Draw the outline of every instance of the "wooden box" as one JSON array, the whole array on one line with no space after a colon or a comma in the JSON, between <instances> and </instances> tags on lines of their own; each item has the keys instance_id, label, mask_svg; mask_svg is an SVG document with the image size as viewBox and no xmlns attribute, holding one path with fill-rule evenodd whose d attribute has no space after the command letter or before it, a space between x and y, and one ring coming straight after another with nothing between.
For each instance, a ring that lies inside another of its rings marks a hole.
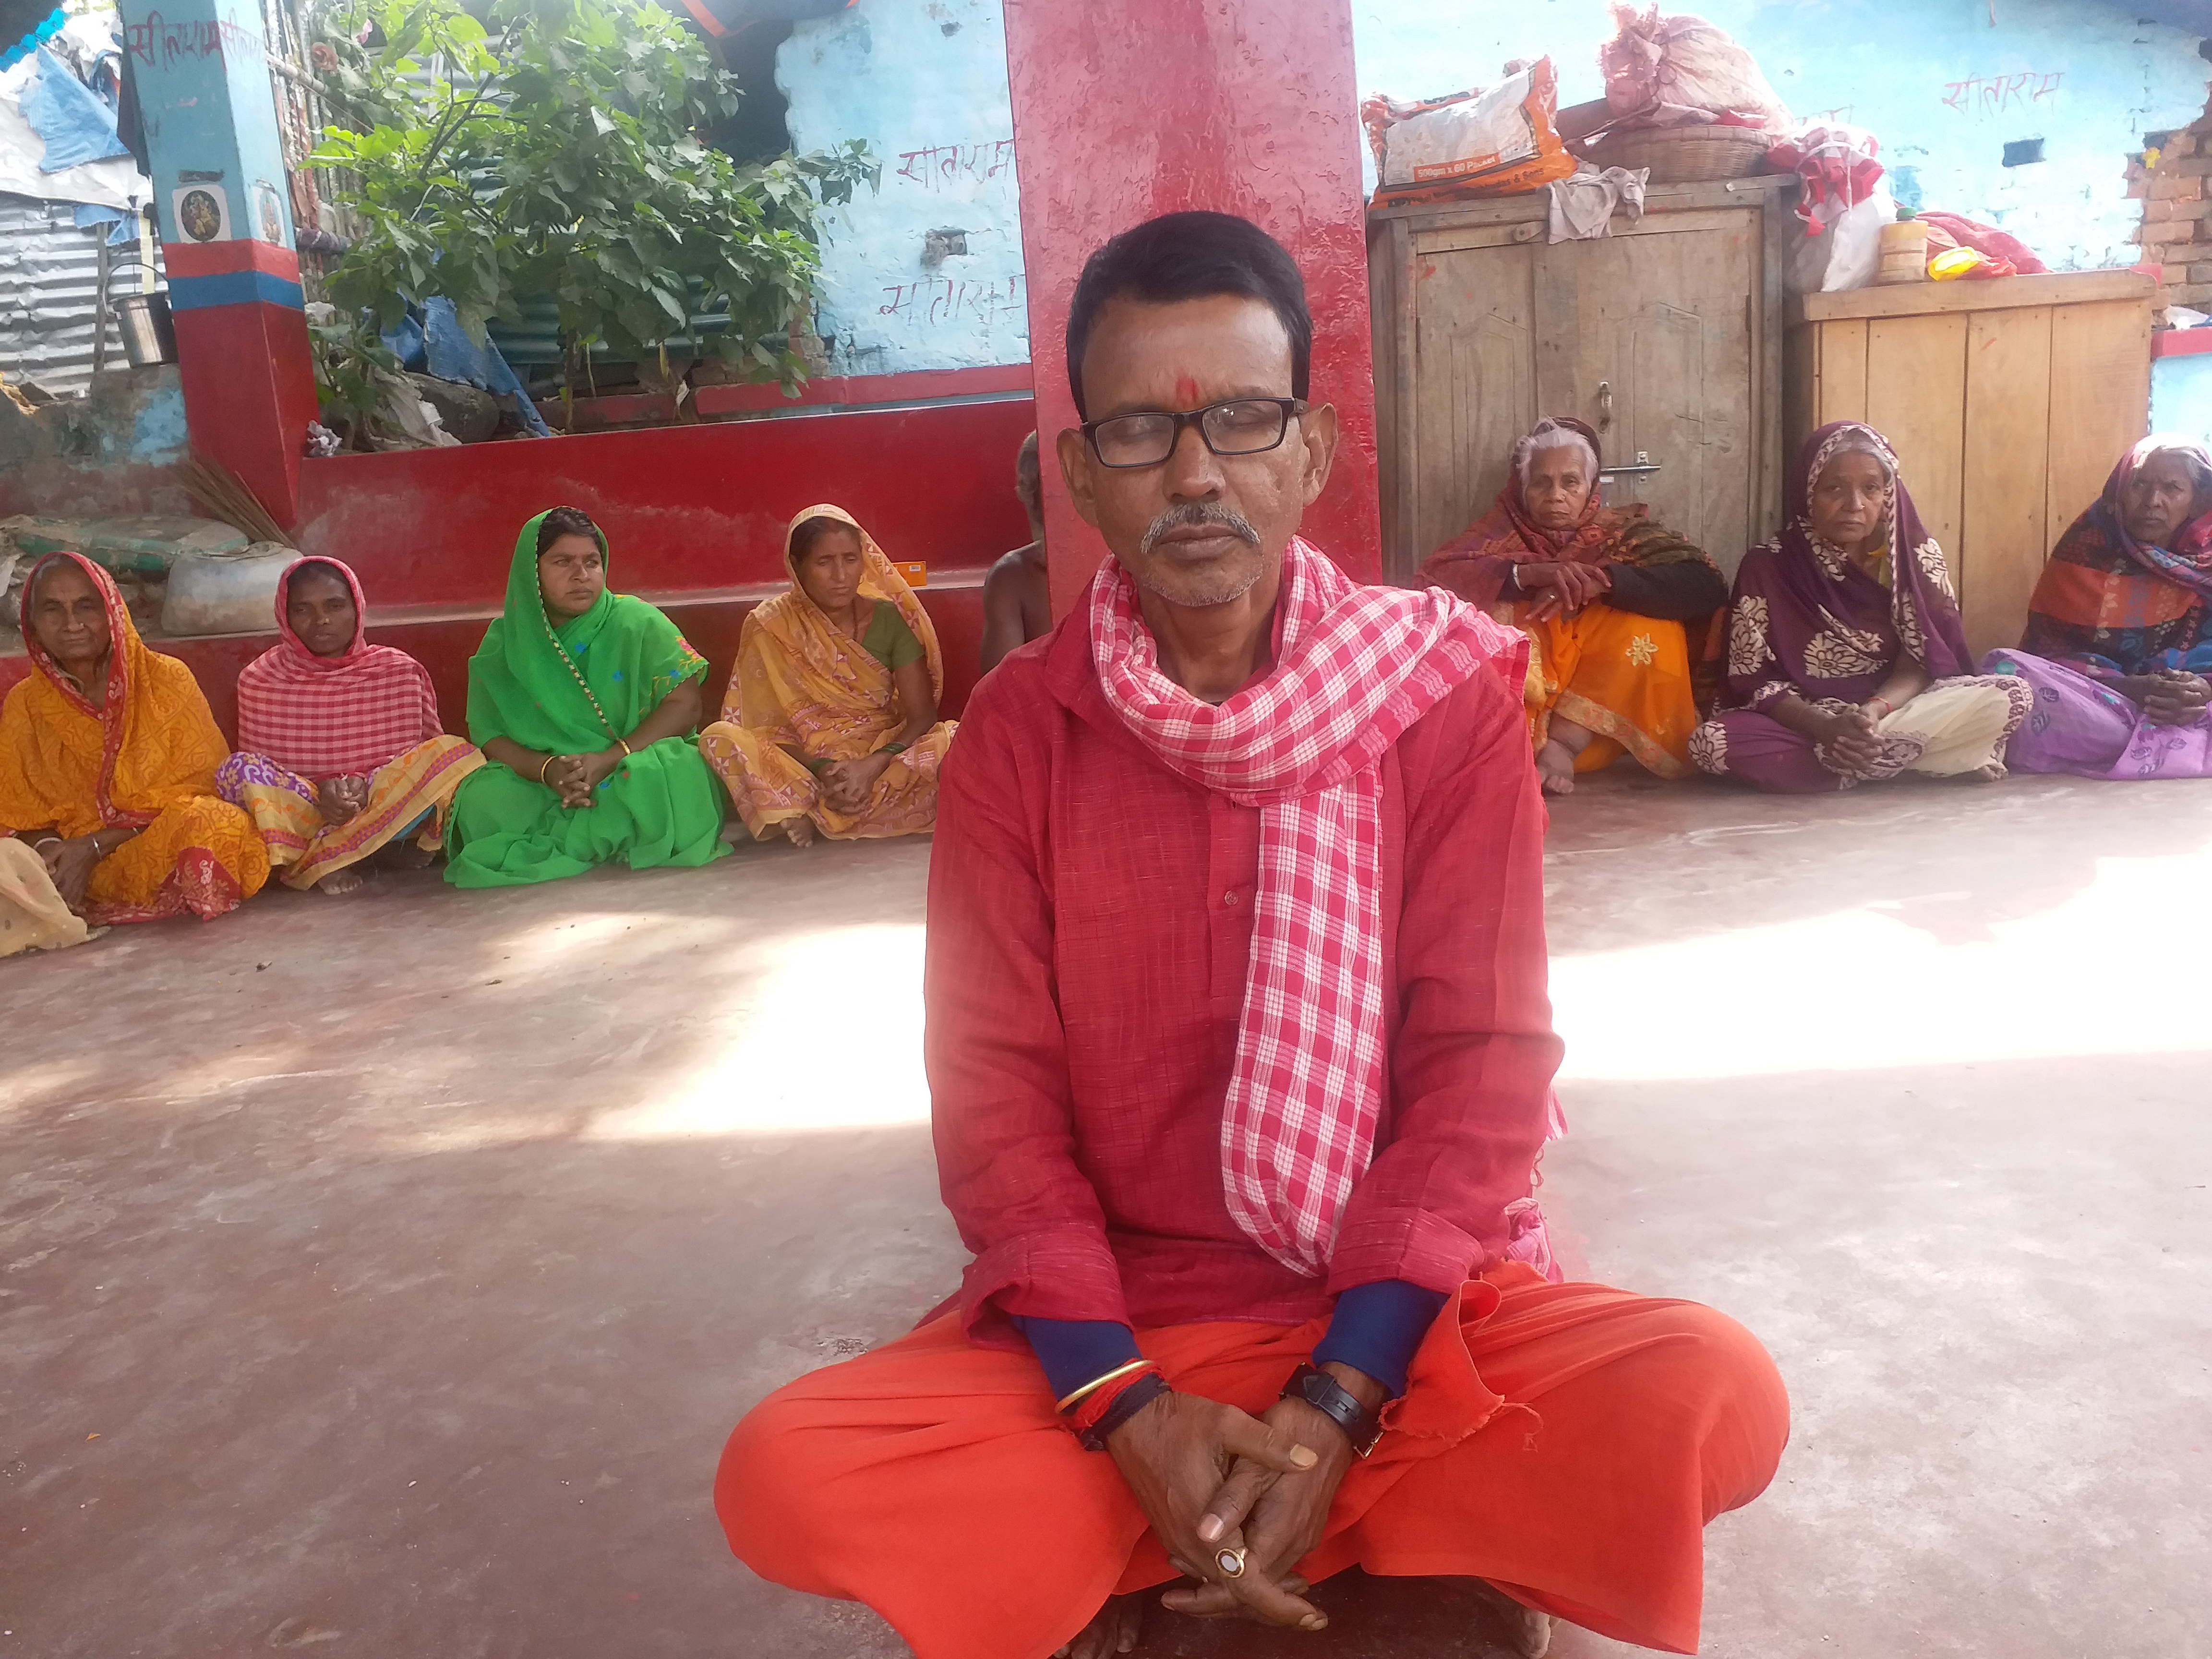
<instances>
[{"instance_id":1,"label":"wooden box","mask_svg":"<svg viewBox=\"0 0 2212 1659\"><path fill-rule=\"evenodd\" d=\"M2020 643L2029 597L2051 548L2073 520L2096 498L2116 461L2147 431L2154 280L2138 270L2113 270L1902 285L1808 296L1788 303L1785 446L1792 457L1809 432L1833 420L1860 420L1882 432L1898 453L1905 480L1926 529L1944 549L1960 599L1967 640L1974 653Z\"/></svg>"},{"instance_id":2,"label":"wooden box","mask_svg":"<svg viewBox=\"0 0 2212 1659\"><path fill-rule=\"evenodd\" d=\"M1655 519L1699 543L1731 574L1746 550L1778 528L1781 485L1783 255L1795 231L1796 175L1651 187L1640 223L1616 215L1603 239L1547 242L1547 194L1378 210L1370 215L1369 246L1385 571L1391 580L1409 582L1421 562L1486 511L1504 483L1511 444L1541 416L1577 416L1600 431L1608 501L1648 503Z\"/></svg>"}]
</instances>

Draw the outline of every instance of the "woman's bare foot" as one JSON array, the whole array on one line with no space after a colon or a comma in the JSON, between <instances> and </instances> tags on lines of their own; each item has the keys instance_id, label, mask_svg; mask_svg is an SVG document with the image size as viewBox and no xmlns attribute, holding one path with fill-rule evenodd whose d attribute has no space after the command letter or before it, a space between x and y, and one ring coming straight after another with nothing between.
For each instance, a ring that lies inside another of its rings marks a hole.
<instances>
[{"instance_id":1,"label":"woman's bare foot","mask_svg":"<svg viewBox=\"0 0 2212 1659\"><path fill-rule=\"evenodd\" d=\"M1111 1596L1091 1623L1072 1642L1057 1650L1054 1659L1105 1659L1134 1651L1141 1633L1142 1594Z\"/></svg>"},{"instance_id":2,"label":"woman's bare foot","mask_svg":"<svg viewBox=\"0 0 2212 1659\"><path fill-rule=\"evenodd\" d=\"M801 816L783 821L782 828L788 840L796 847L805 848L811 845L816 838L816 829L809 817Z\"/></svg>"},{"instance_id":3,"label":"woman's bare foot","mask_svg":"<svg viewBox=\"0 0 2212 1659\"><path fill-rule=\"evenodd\" d=\"M334 872L322 878L316 884L316 890L332 896L343 896L356 893L367 884L366 877L357 869L347 868Z\"/></svg>"},{"instance_id":4,"label":"woman's bare foot","mask_svg":"<svg viewBox=\"0 0 2212 1659\"><path fill-rule=\"evenodd\" d=\"M1542 744L1536 753L1535 764L1543 793L1565 796L1574 791L1575 753L1555 738Z\"/></svg>"}]
</instances>

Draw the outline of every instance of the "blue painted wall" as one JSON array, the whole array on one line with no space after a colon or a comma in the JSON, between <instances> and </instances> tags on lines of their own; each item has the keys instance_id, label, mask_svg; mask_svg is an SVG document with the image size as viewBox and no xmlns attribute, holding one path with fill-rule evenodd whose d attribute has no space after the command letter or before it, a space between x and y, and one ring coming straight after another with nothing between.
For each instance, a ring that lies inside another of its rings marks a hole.
<instances>
[{"instance_id":1,"label":"blue painted wall","mask_svg":"<svg viewBox=\"0 0 2212 1659\"><path fill-rule=\"evenodd\" d=\"M2126 196L2124 161L2147 132L2185 125L2203 113L2212 66L2197 53L2198 36L2101 0L1680 0L1747 45L1794 114L1849 119L1876 132L1899 201L1961 212L2012 231L2059 270L2134 264L2140 206ZM834 336L832 373L877 374L1026 362L1029 345L1003 24L998 0L862 0L833 18L799 24L777 60L794 143L802 151L863 136L885 161L882 190L826 213L819 326ZM1612 33L1607 0L1352 0L1359 86L1402 97L1431 95L1495 80L1507 59L1550 53L1559 69L1564 104L1602 95L1595 51ZM927 264L926 236L933 228L964 230L969 252ZM2041 137L2045 161L2008 169L2002 164L2007 142Z\"/></svg>"},{"instance_id":2,"label":"blue painted wall","mask_svg":"<svg viewBox=\"0 0 2212 1659\"><path fill-rule=\"evenodd\" d=\"M2148 132L2185 125L2203 114L2212 66L2197 54L2198 37L2105 0L1681 0L1666 9L1696 11L1749 48L1794 116L1845 119L1876 133L1899 203L1955 211L2011 231L2056 270L2133 264L2141 255L2127 235L2141 222L2138 206L2126 197L2124 161ZM1602 96L1596 48L1613 33L1606 0L1545 0L1510 7L1488 0L1352 0L1360 86L1401 98L1434 95L1495 80L1507 60L1549 53L1559 68L1562 105ZM2045 161L2008 169L2002 162L2008 141L2044 138Z\"/></svg>"},{"instance_id":3,"label":"blue painted wall","mask_svg":"<svg viewBox=\"0 0 2212 1659\"><path fill-rule=\"evenodd\" d=\"M884 165L880 191L825 211L817 327L833 337L830 373L866 374L1026 362L1029 340L1004 29L999 0L866 0L831 18L799 24L778 55L778 82L787 96L793 144L801 153L866 137ZM930 260L927 236L934 228L963 232L967 252Z\"/></svg>"},{"instance_id":4,"label":"blue painted wall","mask_svg":"<svg viewBox=\"0 0 2212 1659\"><path fill-rule=\"evenodd\" d=\"M2178 433L2212 445L2212 353L2160 358L2153 363L2151 430L2160 433Z\"/></svg>"}]
</instances>

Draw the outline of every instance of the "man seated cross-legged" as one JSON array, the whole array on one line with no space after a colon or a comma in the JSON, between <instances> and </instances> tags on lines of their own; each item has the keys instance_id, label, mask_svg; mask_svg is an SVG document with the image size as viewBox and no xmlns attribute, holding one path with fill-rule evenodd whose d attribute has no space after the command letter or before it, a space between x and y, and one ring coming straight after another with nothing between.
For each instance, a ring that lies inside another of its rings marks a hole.
<instances>
[{"instance_id":1,"label":"man seated cross-legged","mask_svg":"<svg viewBox=\"0 0 2212 1659\"><path fill-rule=\"evenodd\" d=\"M1126 232L1091 257L1072 302L1068 368L1084 423L1056 445L1073 503L1112 550L1081 603L1052 635L1016 650L977 690L943 769L928 905L927 1054L943 1193L973 1256L956 1303L902 1339L780 1389L743 1419L722 1455L715 1501L733 1551L768 1579L873 1607L923 1659L1095 1659L1135 1648L1146 1589L1181 1612L1316 1631L1328 1623L1319 1582L1344 1569L1486 1580L1528 1653L1540 1652L1553 1614L1630 1642L1690 1652L1698 1638L1704 1524L1765 1489L1787 1437L1787 1398L1771 1361L1742 1328L1701 1305L1552 1279L1529 1191L1561 1048L1550 1026L1541 902L1542 811L1522 710L1526 643L1447 593L1358 587L1296 532L1329 475L1336 416L1307 401L1311 325L1296 265L1256 227L1219 214L1176 214Z\"/></svg>"}]
</instances>

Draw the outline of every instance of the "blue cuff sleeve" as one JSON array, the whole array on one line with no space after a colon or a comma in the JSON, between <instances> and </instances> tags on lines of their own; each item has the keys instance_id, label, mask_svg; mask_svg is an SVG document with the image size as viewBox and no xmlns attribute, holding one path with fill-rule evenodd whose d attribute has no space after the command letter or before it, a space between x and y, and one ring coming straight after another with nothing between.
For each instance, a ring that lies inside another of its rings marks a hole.
<instances>
[{"instance_id":1,"label":"blue cuff sleeve","mask_svg":"<svg viewBox=\"0 0 2212 1659\"><path fill-rule=\"evenodd\" d=\"M1312 1356L1315 1365L1330 1362L1348 1364L1382 1383L1394 1399L1405 1392L1407 1366L1449 1297L1446 1292L1429 1290L1401 1280L1382 1280L1358 1285L1340 1295L1328 1332Z\"/></svg>"},{"instance_id":2,"label":"blue cuff sleeve","mask_svg":"<svg viewBox=\"0 0 2212 1659\"><path fill-rule=\"evenodd\" d=\"M1106 1373L1142 1357L1130 1328L1116 1322L1070 1321L1013 1315L1012 1322L1027 1339L1045 1372L1054 1399L1059 1400Z\"/></svg>"}]
</instances>

